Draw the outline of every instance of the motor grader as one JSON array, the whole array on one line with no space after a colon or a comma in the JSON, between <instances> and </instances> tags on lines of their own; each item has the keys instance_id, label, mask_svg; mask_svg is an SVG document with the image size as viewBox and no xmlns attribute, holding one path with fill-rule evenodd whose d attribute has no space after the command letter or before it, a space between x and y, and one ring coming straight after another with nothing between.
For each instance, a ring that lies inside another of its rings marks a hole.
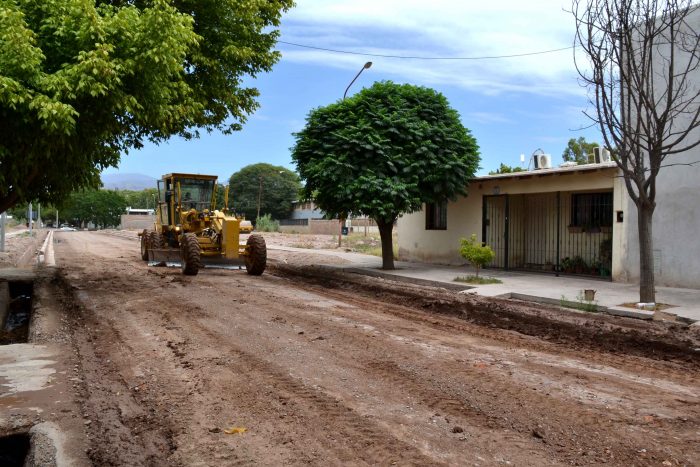
<instances>
[{"instance_id":1,"label":"motor grader","mask_svg":"<svg viewBox=\"0 0 700 467\"><path fill-rule=\"evenodd\" d=\"M172 173L163 176L157 183L158 199L154 229L140 232L141 258L153 265L180 265L184 275L196 275L200 268L208 266L245 266L249 275L261 275L265 269L267 252L265 242L262 236L255 234L250 235L244 245L240 243L240 232L253 230L250 222L236 216L228 215L228 186L224 194L224 206L220 209L216 209L216 176L179 173Z\"/></svg>"}]
</instances>

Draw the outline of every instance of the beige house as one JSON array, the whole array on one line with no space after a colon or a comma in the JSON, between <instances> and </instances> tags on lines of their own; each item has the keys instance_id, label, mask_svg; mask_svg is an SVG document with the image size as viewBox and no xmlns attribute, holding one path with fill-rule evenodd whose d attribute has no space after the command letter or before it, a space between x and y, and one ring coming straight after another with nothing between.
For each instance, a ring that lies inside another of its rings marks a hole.
<instances>
[{"instance_id":1,"label":"beige house","mask_svg":"<svg viewBox=\"0 0 700 467\"><path fill-rule=\"evenodd\" d=\"M637 226L633 203L629 200L624 183L614 162L599 163L479 177L470 182L468 196L442 205L426 205L421 211L401 217L398 222L399 257L403 259L448 264L465 264L459 253L460 238L474 234L494 249L496 257L489 267L518 270L609 277L616 281L634 281L638 279ZM698 288L700 284L700 270L695 259L679 257L676 253L679 242L694 251L699 249L694 225L684 225L684 219L696 219L699 208L691 203L681 207L672 192L682 178L669 172L664 198L659 201L655 216L661 219L677 218L673 228L660 228L661 239L655 235L656 278L659 285ZM697 195L698 179L693 179L693 192ZM682 183L678 188L686 194L689 187ZM672 273L679 268L685 272L681 275Z\"/></svg>"}]
</instances>

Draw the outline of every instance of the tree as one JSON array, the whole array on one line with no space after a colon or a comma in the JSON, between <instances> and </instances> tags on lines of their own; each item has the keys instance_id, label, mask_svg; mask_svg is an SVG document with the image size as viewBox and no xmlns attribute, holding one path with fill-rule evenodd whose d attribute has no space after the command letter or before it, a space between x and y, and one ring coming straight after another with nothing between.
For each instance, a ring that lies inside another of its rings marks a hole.
<instances>
[{"instance_id":1,"label":"tree","mask_svg":"<svg viewBox=\"0 0 700 467\"><path fill-rule=\"evenodd\" d=\"M236 213L242 214L248 219L257 219L259 210L260 215L269 214L275 219L285 219L290 215L292 208L292 202L297 199L301 187L299 176L294 172L281 166L276 166L266 163L257 163L245 167L231 176L229 180L229 204Z\"/></svg>"},{"instance_id":2,"label":"tree","mask_svg":"<svg viewBox=\"0 0 700 467\"><path fill-rule=\"evenodd\" d=\"M700 89L697 85L697 74L700 64L700 36L688 21L688 15L695 10L692 0L586 0L574 0L572 11L576 20L576 41L586 58L586 64L577 64L579 75L591 93L591 100L595 111L588 115L601 131L607 149L611 151L624 179L627 192L637 209L640 264L640 302L655 302L652 222L656 201L657 176L662 169L674 164L672 157L697 146L700 142Z\"/></svg>"},{"instance_id":3,"label":"tree","mask_svg":"<svg viewBox=\"0 0 700 467\"><path fill-rule=\"evenodd\" d=\"M125 199L129 207L136 209L155 209L158 198L158 192L157 188L148 188L140 191L122 190L119 192Z\"/></svg>"},{"instance_id":4,"label":"tree","mask_svg":"<svg viewBox=\"0 0 700 467\"><path fill-rule=\"evenodd\" d=\"M562 155L563 160L566 162L575 162L580 165L589 163L589 155L594 153L594 148L600 145L597 143L590 143L586 141L585 137L579 137L578 139L572 138L568 141L567 146Z\"/></svg>"},{"instance_id":5,"label":"tree","mask_svg":"<svg viewBox=\"0 0 700 467\"><path fill-rule=\"evenodd\" d=\"M482 245L480 241L478 243L476 234L472 234L470 238L461 238L460 242L461 246L460 251L460 255L470 262L475 268L475 274L478 279L479 273L480 268L489 263L495 258L495 252L487 245Z\"/></svg>"},{"instance_id":6,"label":"tree","mask_svg":"<svg viewBox=\"0 0 700 467\"><path fill-rule=\"evenodd\" d=\"M489 175L501 174L510 173L524 172L524 169L520 167L512 167L507 165L503 163L501 163L499 168L495 171L491 171L490 170Z\"/></svg>"},{"instance_id":7,"label":"tree","mask_svg":"<svg viewBox=\"0 0 700 467\"><path fill-rule=\"evenodd\" d=\"M310 111L304 130L295 134L296 142L291 155L305 184L304 191L306 197L315 199L317 205L330 216L344 218L349 214L369 216L377 222L381 237L383 269L393 269L392 226L400 215L421 210L423 203L438 203L465 194L468 182L478 168L479 154L476 141L461 123L457 112L451 108L443 95L429 88L380 82L348 99Z\"/></svg>"},{"instance_id":8,"label":"tree","mask_svg":"<svg viewBox=\"0 0 700 467\"><path fill-rule=\"evenodd\" d=\"M121 154L141 147L145 141L159 143L176 134L187 139L198 136L199 129L229 132L240 129L248 114L256 108L258 90L243 85L243 79L270 70L280 54L272 50L277 37L281 13L292 6L292 0L271 0L263 2L205 2L190 0L41 0L0 0L0 212L22 201L57 202L79 188L100 186L100 170L118 164Z\"/></svg>"},{"instance_id":9,"label":"tree","mask_svg":"<svg viewBox=\"0 0 700 467\"><path fill-rule=\"evenodd\" d=\"M121 221L121 214L124 213L127 206L127 201L118 191L108 190L88 190L90 191L77 192L70 195L65 203L64 212L62 217L69 219L77 225L81 226L91 223L98 227L115 227L119 225Z\"/></svg>"}]
</instances>

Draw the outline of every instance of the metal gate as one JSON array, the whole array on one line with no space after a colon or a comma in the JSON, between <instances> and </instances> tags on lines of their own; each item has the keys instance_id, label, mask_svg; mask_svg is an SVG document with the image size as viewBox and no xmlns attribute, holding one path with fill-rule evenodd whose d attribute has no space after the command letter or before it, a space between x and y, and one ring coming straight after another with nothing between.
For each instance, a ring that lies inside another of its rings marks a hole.
<instances>
[{"instance_id":1,"label":"metal gate","mask_svg":"<svg viewBox=\"0 0 700 467\"><path fill-rule=\"evenodd\" d=\"M483 196L482 238L497 254L489 267L496 268L578 274L609 277L611 268L612 208L612 192L587 192L581 193L558 192L554 193Z\"/></svg>"}]
</instances>

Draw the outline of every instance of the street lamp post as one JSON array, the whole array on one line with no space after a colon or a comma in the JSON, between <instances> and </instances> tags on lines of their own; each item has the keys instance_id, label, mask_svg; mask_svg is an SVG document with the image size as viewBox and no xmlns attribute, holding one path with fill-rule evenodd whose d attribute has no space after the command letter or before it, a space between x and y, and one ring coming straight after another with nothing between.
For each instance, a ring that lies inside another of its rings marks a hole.
<instances>
[{"instance_id":1,"label":"street lamp post","mask_svg":"<svg viewBox=\"0 0 700 467\"><path fill-rule=\"evenodd\" d=\"M345 90L343 97L343 100L345 100L348 91L352 85L357 79L364 70L368 69L372 66L372 62L368 60L364 65L349 84ZM338 247L341 247L342 243L342 233L343 225L345 220L342 216L339 220L339 230L338 243Z\"/></svg>"},{"instance_id":2,"label":"street lamp post","mask_svg":"<svg viewBox=\"0 0 700 467\"><path fill-rule=\"evenodd\" d=\"M345 100L348 91L352 85L357 79L360 75L365 69L369 69L372 65L372 61L367 61L364 65L350 83L345 90L343 97L343 100Z\"/></svg>"}]
</instances>

